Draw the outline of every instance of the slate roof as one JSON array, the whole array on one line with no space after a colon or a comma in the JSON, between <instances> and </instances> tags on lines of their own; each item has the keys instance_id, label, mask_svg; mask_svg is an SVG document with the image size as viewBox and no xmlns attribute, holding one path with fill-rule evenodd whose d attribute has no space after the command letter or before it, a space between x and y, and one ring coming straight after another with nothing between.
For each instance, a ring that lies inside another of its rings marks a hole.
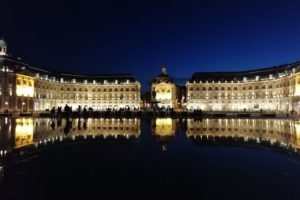
<instances>
[{"instance_id":1,"label":"slate roof","mask_svg":"<svg viewBox=\"0 0 300 200\"><path fill-rule=\"evenodd\" d=\"M55 77L56 80L61 80L59 79L63 77L64 81L72 81L72 79L76 79L76 82L82 82L85 80L89 81L87 82L91 82L94 80L98 81L96 82L98 83L102 83L105 79L109 82L114 82L116 79L120 82L124 82L128 80L131 82L135 82L136 81L135 77L131 74L92 74L94 75L82 74L70 73L51 71L53 70L47 70L40 68L34 67L20 60L14 59L8 56L0 56L0 65L5 66L7 66L11 68L16 72L21 73L22 70L26 70L29 71L34 74L39 74L39 76L48 76L48 78Z\"/></svg>"},{"instance_id":2,"label":"slate roof","mask_svg":"<svg viewBox=\"0 0 300 200\"><path fill-rule=\"evenodd\" d=\"M200 72L194 73L189 81L190 82L200 82L198 81L206 82L206 81L210 82L215 81L215 82L220 81L222 82L227 81L227 82L234 81L242 81L246 76L248 81L256 78L258 75L260 79L269 78L270 74L275 78L279 76L280 76L281 73L289 73L293 71L295 68L295 72L300 71L300 61L298 61L291 64L288 64L271 67L252 70L243 71L221 72Z\"/></svg>"}]
</instances>

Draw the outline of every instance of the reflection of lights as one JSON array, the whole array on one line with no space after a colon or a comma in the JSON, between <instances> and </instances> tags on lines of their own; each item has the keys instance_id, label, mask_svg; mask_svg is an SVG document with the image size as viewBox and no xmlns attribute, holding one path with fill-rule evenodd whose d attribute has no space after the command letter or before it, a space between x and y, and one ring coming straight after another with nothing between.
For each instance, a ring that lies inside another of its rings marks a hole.
<instances>
[{"instance_id":1,"label":"reflection of lights","mask_svg":"<svg viewBox=\"0 0 300 200\"><path fill-rule=\"evenodd\" d=\"M28 145L33 143L33 120L29 118L24 118L20 119L16 119L15 136L15 148L18 148L23 146Z\"/></svg>"},{"instance_id":2,"label":"reflection of lights","mask_svg":"<svg viewBox=\"0 0 300 200\"><path fill-rule=\"evenodd\" d=\"M0 166L0 177L3 177L4 175L4 167L2 166Z\"/></svg>"},{"instance_id":3,"label":"reflection of lights","mask_svg":"<svg viewBox=\"0 0 300 200\"><path fill-rule=\"evenodd\" d=\"M154 134L156 135L163 136L167 136L174 135L175 133L175 126L171 118L157 118L155 121L155 127Z\"/></svg>"},{"instance_id":4,"label":"reflection of lights","mask_svg":"<svg viewBox=\"0 0 300 200\"><path fill-rule=\"evenodd\" d=\"M163 151L167 151L168 149L167 150L167 145L162 145L162 149Z\"/></svg>"},{"instance_id":5,"label":"reflection of lights","mask_svg":"<svg viewBox=\"0 0 300 200\"><path fill-rule=\"evenodd\" d=\"M297 138L300 138L300 121L295 121L295 133Z\"/></svg>"}]
</instances>

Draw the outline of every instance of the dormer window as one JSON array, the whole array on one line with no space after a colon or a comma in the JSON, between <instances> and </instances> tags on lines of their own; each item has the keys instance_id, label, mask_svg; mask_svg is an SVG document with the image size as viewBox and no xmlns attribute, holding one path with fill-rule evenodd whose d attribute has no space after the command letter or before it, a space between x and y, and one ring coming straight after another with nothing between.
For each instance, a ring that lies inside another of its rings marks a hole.
<instances>
[{"instance_id":1,"label":"dormer window","mask_svg":"<svg viewBox=\"0 0 300 200\"><path fill-rule=\"evenodd\" d=\"M269 74L269 79L273 79L273 74Z\"/></svg>"},{"instance_id":2,"label":"dormer window","mask_svg":"<svg viewBox=\"0 0 300 200\"><path fill-rule=\"evenodd\" d=\"M85 78L84 83L85 84L87 84L87 80Z\"/></svg>"},{"instance_id":3,"label":"dormer window","mask_svg":"<svg viewBox=\"0 0 300 200\"><path fill-rule=\"evenodd\" d=\"M76 83L76 79L72 79L72 83Z\"/></svg>"}]
</instances>

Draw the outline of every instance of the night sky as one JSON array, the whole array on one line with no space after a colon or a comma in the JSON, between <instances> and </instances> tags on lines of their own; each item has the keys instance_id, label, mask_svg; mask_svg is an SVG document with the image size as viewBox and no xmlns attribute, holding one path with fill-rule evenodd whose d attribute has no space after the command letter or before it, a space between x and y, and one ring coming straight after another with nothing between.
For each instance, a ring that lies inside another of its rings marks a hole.
<instances>
[{"instance_id":1,"label":"night sky","mask_svg":"<svg viewBox=\"0 0 300 200\"><path fill-rule=\"evenodd\" d=\"M190 1L186 0L182 1L171 0L151 1L142 0L132 1L63 1L47 0L49 1L33 0L1 0L0 29L0 35L4 36L9 46L9 53L16 57L20 57L33 66L69 72L90 74L113 73L133 73L143 86L143 90L147 89L147 84L152 78L160 73L161 64L168 64L168 73L182 84L196 71L229 71L246 70L282 64L300 60L300 1L277 0L248 0Z\"/></svg>"}]
</instances>

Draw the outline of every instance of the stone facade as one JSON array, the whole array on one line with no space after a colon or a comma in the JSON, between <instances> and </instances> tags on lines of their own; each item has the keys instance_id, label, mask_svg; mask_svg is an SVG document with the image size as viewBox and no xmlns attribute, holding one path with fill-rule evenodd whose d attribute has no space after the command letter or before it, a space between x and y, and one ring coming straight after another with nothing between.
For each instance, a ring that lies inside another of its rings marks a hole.
<instances>
[{"instance_id":1,"label":"stone facade","mask_svg":"<svg viewBox=\"0 0 300 200\"><path fill-rule=\"evenodd\" d=\"M151 101L156 104L159 108L177 108L177 98L176 94L177 90L176 86L172 78L168 75L166 69L167 71L165 64L162 68L161 74L153 79L151 85Z\"/></svg>"},{"instance_id":2,"label":"stone facade","mask_svg":"<svg viewBox=\"0 0 300 200\"><path fill-rule=\"evenodd\" d=\"M5 42L0 40L1 51L0 58L0 112L10 112L15 113L44 111L61 106L64 107L66 104L75 110L80 106L82 110L84 107L96 110L105 110L109 109L114 110L124 109L131 110L140 108L140 94L141 84L130 74L115 74L93 75L87 75L60 73L49 71L39 68L33 67L25 63L18 59L14 59L6 54L7 47Z\"/></svg>"},{"instance_id":3,"label":"stone facade","mask_svg":"<svg viewBox=\"0 0 300 200\"><path fill-rule=\"evenodd\" d=\"M300 63L294 63L290 65L285 65L277 67L250 71L226 73L198 73L194 74L190 81L187 82L187 109L190 110L200 109L204 111L272 111L286 113L294 111L300 113Z\"/></svg>"}]
</instances>

